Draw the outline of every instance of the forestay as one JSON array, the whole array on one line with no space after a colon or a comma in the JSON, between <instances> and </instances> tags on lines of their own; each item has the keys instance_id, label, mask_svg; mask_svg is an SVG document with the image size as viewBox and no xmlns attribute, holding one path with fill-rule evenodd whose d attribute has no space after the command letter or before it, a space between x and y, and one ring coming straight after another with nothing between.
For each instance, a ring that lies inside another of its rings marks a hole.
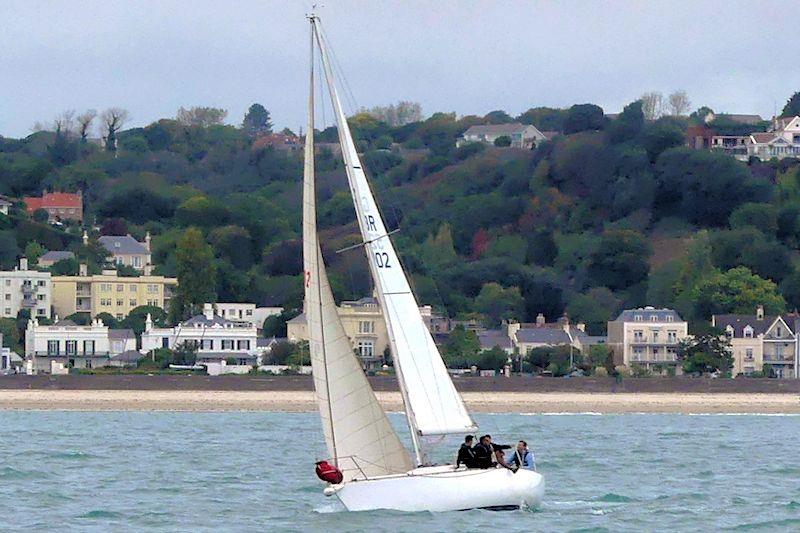
<instances>
[{"instance_id":1,"label":"forestay","mask_svg":"<svg viewBox=\"0 0 800 533\"><path fill-rule=\"evenodd\" d=\"M329 453L348 480L405 472L412 468L409 454L400 441L370 386L341 324L326 273L318 241L316 222L313 130L314 122L313 24L312 26L312 56L311 89L309 100L309 125L306 136L303 199L303 249L305 281L305 309L314 382L324 435Z\"/></svg>"},{"instance_id":2,"label":"forestay","mask_svg":"<svg viewBox=\"0 0 800 533\"><path fill-rule=\"evenodd\" d=\"M379 212L356 151L334 82L330 64L324 44L317 33L330 95L335 113L342 152L368 259L387 324L395 367L404 396L412 430L419 435L435 435L467 432L476 428L451 380L443 361L424 321Z\"/></svg>"}]
</instances>

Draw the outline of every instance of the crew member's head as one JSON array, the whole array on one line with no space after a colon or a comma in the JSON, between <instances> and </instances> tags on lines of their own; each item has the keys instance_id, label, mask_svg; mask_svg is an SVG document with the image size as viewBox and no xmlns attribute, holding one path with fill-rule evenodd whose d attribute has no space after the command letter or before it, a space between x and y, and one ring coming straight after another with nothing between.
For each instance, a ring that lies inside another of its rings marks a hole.
<instances>
[{"instance_id":1,"label":"crew member's head","mask_svg":"<svg viewBox=\"0 0 800 533\"><path fill-rule=\"evenodd\" d=\"M527 445L526 441L522 440L521 439L518 443L517 449L521 452L527 449Z\"/></svg>"},{"instance_id":2,"label":"crew member's head","mask_svg":"<svg viewBox=\"0 0 800 533\"><path fill-rule=\"evenodd\" d=\"M464 440L465 444L466 444L469 446L471 446L474 440L474 435L467 435Z\"/></svg>"}]
</instances>

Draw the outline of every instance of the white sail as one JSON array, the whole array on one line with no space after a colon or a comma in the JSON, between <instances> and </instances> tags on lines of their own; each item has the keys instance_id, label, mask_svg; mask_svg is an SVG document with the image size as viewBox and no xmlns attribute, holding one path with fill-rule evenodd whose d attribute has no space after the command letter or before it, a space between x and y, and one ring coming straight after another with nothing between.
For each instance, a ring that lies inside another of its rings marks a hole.
<instances>
[{"instance_id":1,"label":"white sail","mask_svg":"<svg viewBox=\"0 0 800 533\"><path fill-rule=\"evenodd\" d=\"M327 276L318 240L316 222L314 158L314 119L313 26L312 28L312 52L311 89L309 97L309 121L305 146L303 202L303 247L305 286L305 309L314 382L326 442L330 455L348 480L405 472L412 467L409 455L393 429L368 382L339 318Z\"/></svg>"},{"instance_id":2,"label":"white sail","mask_svg":"<svg viewBox=\"0 0 800 533\"><path fill-rule=\"evenodd\" d=\"M437 435L473 431L476 427L452 381L429 331L424 322L415 299L383 222L356 151L334 82L331 67L323 41L317 34L327 81L336 119L341 147L351 192L353 196L362 237L389 333L393 357L414 438L418 461L422 462L417 435Z\"/></svg>"}]
</instances>

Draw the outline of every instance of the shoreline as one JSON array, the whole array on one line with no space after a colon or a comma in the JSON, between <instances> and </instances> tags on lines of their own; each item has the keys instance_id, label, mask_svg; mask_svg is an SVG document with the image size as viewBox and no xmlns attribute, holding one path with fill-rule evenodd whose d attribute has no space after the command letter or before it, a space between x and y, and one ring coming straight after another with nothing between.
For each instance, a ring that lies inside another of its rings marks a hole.
<instances>
[{"instance_id":1,"label":"shoreline","mask_svg":"<svg viewBox=\"0 0 800 533\"><path fill-rule=\"evenodd\" d=\"M469 411L480 413L570 414L577 413L617 414L626 413L728 414L800 414L800 395L788 393L633 393L629 392L607 393L575 392L473 392L461 392ZM0 411L146 411L213 412L248 411L315 412L317 408L313 391L293 390L247 391L179 390L80 390L52 389L48 390L0 389ZM402 401L399 391L375 391L382 406L389 411L402 411Z\"/></svg>"}]
</instances>

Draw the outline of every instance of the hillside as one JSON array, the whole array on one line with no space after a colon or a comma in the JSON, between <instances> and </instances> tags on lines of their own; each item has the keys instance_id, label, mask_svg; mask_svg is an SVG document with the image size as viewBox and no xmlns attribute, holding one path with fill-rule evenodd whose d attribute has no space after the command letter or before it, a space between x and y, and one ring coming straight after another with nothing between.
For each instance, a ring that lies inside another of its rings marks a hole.
<instances>
[{"instance_id":1,"label":"hillside","mask_svg":"<svg viewBox=\"0 0 800 533\"><path fill-rule=\"evenodd\" d=\"M553 319L566 312L597 334L622 307L649 305L674 307L693 322L703 322L714 312L750 312L760 303L771 313L800 307L800 272L797 267L800 232L800 167L797 160L742 163L726 155L683 148L686 127L694 119L670 116L647 122L637 101L610 121L599 107L586 104L565 110L531 109L515 120L564 133L529 150L471 144L456 148L456 138L472 124L509 122L513 119L499 110L481 118L438 113L425 120L393 127L365 113L353 116L352 125L388 226L401 229L394 238L420 300L451 316L477 316L490 326L507 317L531 322L540 312ZM146 127L119 131L117 148L100 146L67 131L39 132L22 139L0 138L0 193L14 199L48 190L84 192L85 223L96 235L130 233L141 240L148 231L153 235L155 273L180 276L175 246L190 226L198 228L214 256L212 277L203 281L219 301L249 301L298 309L302 301L300 227L302 151L291 144L292 132L279 134L213 123L192 124L165 118ZM333 253L359 239L341 162L325 147L318 154L319 225L337 299L359 298L372 290L366 264L359 251ZM20 255L68 248L98 270L103 255L81 243L82 227L68 223L58 228L27 216L19 203L0 222L0 267L10 269ZM316 133L319 143L337 141L332 128Z\"/></svg>"}]
</instances>

